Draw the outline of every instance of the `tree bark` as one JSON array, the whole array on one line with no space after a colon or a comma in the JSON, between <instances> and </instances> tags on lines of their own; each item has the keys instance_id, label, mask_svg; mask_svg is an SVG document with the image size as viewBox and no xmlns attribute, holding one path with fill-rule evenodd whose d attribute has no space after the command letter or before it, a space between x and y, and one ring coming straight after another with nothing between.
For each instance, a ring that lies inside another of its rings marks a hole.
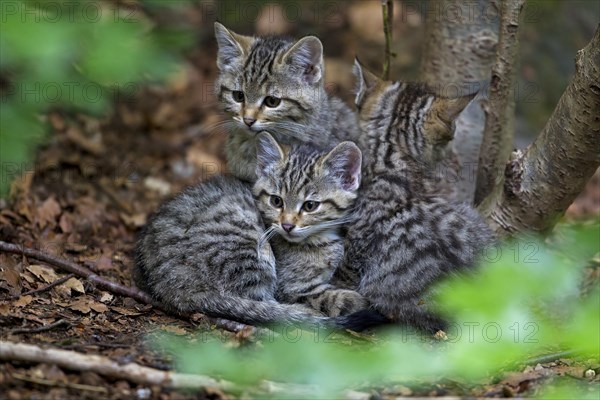
<instances>
[{"instance_id":1,"label":"tree bark","mask_svg":"<svg viewBox=\"0 0 600 400\"><path fill-rule=\"evenodd\" d=\"M496 232L503 235L526 231L548 232L579 193L600 165L600 23L594 36L588 45L576 54L576 72L543 130L533 143L526 150L513 152L510 160L506 165L504 172L505 183L501 189L487 198L479 209Z\"/></svg>"},{"instance_id":2,"label":"tree bark","mask_svg":"<svg viewBox=\"0 0 600 400\"><path fill-rule=\"evenodd\" d=\"M426 20L425 47L421 63L421 80L435 88L440 88L441 93L449 96L466 95L487 87L490 77L490 70L494 61L497 40L498 24L498 11L490 0L478 0L474 2L465 2L458 0L429 1L423 11L423 16ZM475 190L477 166L485 119L483 110L478 101L473 101L456 121L456 130L452 143L439 149L439 158L448 161L445 165L440 165L438 169L450 175L446 180L454 180L453 184L455 197L460 201L472 202ZM454 156L455 160L446 158Z\"/></svg>"},{"instance_id":3,"label":"tree bark","mask_svg":"<svg viewBox=\"0 0 600 400\"><path fill-rule=\"evenodd\" d=\"M496 188L501 187L503 182L503 168L510 155L513 148L515 125L515 101L513 93L516 76L515 70L518 59L518 36L519 18L525 0L505 0L501 5L500 30L495 62L493 66L488 100L483 102L483 107L486 117L482 142L480 148L474 203L479 204Z\"/></svg>"},{"instance_id":4,"label":"tree bark","mask_svg":"<svg viewBox=\"0 0 600 400\"><path fill-rule=\"evenodd\" d=\"M389 79L389 75L391 63L391 59L393 55L391 50L392 36L393 26L392 28L393 20L393 0L381 0L382 4L383 24L384 28L385 44L385 49L382 79L387 80Z\"/></svg>"}]
</instances>

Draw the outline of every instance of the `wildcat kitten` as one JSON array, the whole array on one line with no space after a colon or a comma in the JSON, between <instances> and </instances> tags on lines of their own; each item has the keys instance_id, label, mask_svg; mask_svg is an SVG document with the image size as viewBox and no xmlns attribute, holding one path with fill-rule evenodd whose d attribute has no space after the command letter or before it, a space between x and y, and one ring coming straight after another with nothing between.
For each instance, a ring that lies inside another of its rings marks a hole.
<instances>
[{"instance_id":1,"label":"wildcat kitten","mask_svg":"<svg viewBox=\"0 0 600 400\"><path fill-rule=\"evenodd\" d=\"M366 184L361 187L355 209L355 219L348 227L345 259L333 282L344 287L357 287L358 292L366 297L375 309L394 320L430 332L445 328L445 322L430 311L422 301L431 285L451 273L470 269L474 266L482 249L494 240L492 232L475 210L466 204L452 202L439 195L429 173L432 144L436 137L453 127L453 121L474 96L450 99L434 95L418 84L382 81L355 62L355 71L359 84L356 100L363 137Z\"/></svg>"},{"instance_id":2,"label":"wildcat kitten","mask_svg":"<svg viewBox=\"0 0 600 400\"><path fill-rule=\"evenodd\" d=\"M282 302L305 304L329 316L344 315L367 308L368 304L363 296L352 290L339 289L329 283L343 257L344 243L340 228L347 220L355 199L360 182L361 166L361 152L353 142L343 142L326 154L309 145L294 146L287 154L268 133L259 134L257 146L257 178L253 191L266 225L271 227L266 231L268 235L276 234L271 243L277 266L277 286L276 299Z\"/></svg>"},{"instance_id":3,"label":"wildcat kitten","mask_svg":"<svg viewBox=\"0 0 600 400\"><path fill-rule=\"evenodd\" d=\"M300 325L315 325L331 328L361 330L380 323L385 317L367 310L335 318L328 318L314 309L298 304L281 304L276 299L277 273L273 253L268 242L258 246L264 234L264 226L250 187L233 176L217 176L189 188L161 206L151 218L141 233L136 248L135 280L137 285L170 310L182 314L200 312L210 316L226 318L250 324L264 324L280 323Z\"/></svg>"},{"instance_id":4,"label":"wildcat kitten","mask_svg":"<svg viewBox=\"0 0 600 400\"><path fill-rule=\"evenodd\" d=\"M316 312L303 306L282 304L275 301L276 276L274 256L268 243L257 251L257 245L264 229L249 186L230 176L217 176L189 188L161 206L149 221L140 236L136 250L136 284L159 302L174 311L183 314L198 312L252 324L264 324L274 322L319 322L322 318L315 317Z\"/></svg>"},{"instance_id":5,"label":"wildcat kitten","mask_svg":"<svg viewBox=\"0 0 600 400\"><path fill-rule=\"evenodd\" d=\"M251 182L255 181L256 136L259 131L269 131L279 143L289 144L310 143L320 147L336 144L345 140L357 140L359 132L356 116L342 101L327 94L324 87L324 72L323 49L320 40L312 35L296 40L282 37L251 37L239 35L228 30L221 24L215 22L215 34L218 45L217 65L220 72L215 85L216 94L225 113L232 118L226 149L229 171L238 178Z\"/></svg>"}]
</instances>

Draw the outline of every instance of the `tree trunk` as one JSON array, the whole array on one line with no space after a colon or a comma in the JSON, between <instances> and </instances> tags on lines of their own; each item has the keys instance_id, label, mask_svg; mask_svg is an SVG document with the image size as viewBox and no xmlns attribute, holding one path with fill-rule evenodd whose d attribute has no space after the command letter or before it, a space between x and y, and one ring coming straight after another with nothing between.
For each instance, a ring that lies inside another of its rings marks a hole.
<instances>
[{"instance_id":1,"label":"tree trunk","mask_svg":"<svg viewBox=\"0 0 600 400\"><path fill-rule=\"evenodd\" d=\"M579 193L600 165L600 25L598 25L594 36L588 45L577 53L575 74L542 132L526 150L514 152L504 171L505 182L501 189L487 198L481 206L480 210L494 230L502 235L525 231L548 232Z\"/></svg>"},{"instance_id":2,"label":"tree trunk","mask_svg":"<svg viewBox=\"0 0 600 400\"><path fill-rule=\"evenodd\" d=\"M495 62L492 71L488 100L483 102L483 107L486 117L482 142L480 148L474 203L479 205L493 190L501 187L504 180L501 172L513 149L515 110L515 99L513 93L516 75L515 70L518 59L518 34L519 18L525 0L505 0L501 5L500 30Z\"/></svg>"},{"instance_id":3,"label":"tree trunk","mask_svg":"<svg viewBox=\"0 0 600 400\"><path fill-rule=\"evenodd\" d=\"M491 68L494 61L499 23L498 18L498 11L489 0L478 0L474 2L466 2L458 0L429 1L423 11L426 22L425 46L421 66L421 80L448 96L465 95L488 86ZM448 171L458 175L453 185L456 199L468 202L473 202L476 180L475 180L485 118L481 104L477 100L472 102L457 120L454 140L446 148L439 148L440 158L444 158L443 153L454 152L459 171Z\"/></svg>"}]
</instances>

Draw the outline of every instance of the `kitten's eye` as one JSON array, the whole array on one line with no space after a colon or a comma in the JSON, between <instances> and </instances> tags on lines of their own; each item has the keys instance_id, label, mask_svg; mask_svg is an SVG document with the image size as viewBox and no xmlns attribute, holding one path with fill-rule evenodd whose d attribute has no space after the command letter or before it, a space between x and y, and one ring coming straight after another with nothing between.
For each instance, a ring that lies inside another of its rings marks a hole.
<instances>
[{"instance_id":1,"label":"kitten's eye","mask_svg":"<svg viewBox=\"0 0 600 400\"><path fill-rule=\"evenodd\" d=\"M273 108L277 107L281 102L281 99L273 96L266 96L263 103L268 107Z\"/></svg>"},{"instance_id":2,"label":"kitten's eye","mask_svg":"<svg viewBox=\"0 0 600 400\"><path fill-rule=\"evenodd\" d=\"M232 91L231 93L233 100L239 103L243 102L245 98L244 93L241 91L239 91L235 90L237 91Z\"/></svg>"},{"instance_id":3,"label":"kitten's eye","mask_svg":"<svg viewBox=\"0 0 600 400\"><path fill-rule=\"evenodd\" d=\"M316 211L320 204L320 202L314 201L307 201L303 203L302 208L303 210L307 212L311 212Z\"/></svg>"},{"instance_id":4,"label":"kitten's eye","mask_svg":"<svg viewBox=\"0 0 600 400\"><path fill-rule=\"evenodd\" d=\"M282 208L283 206L283 201L281 197L273 195L271 195L270 198L270 203L273 207L278 208Z\"/></svg>"}]
</instances>

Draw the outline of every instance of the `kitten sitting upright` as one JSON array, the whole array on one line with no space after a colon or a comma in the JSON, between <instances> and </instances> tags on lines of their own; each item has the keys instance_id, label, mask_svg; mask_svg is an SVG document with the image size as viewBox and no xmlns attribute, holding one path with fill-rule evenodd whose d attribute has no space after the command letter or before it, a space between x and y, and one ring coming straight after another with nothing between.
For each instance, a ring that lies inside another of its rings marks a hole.
<instances>
[{"instance_id":1,"label":"kitten sitting upright","mask_svg":"<svg viewBox=\"0 0 600 400\"><path fill-rule=\"evenodd\" d=\"M474 96L468 96L452 99L439 96L418 84L399 82L384 82L356 63L355 70L359 83L356 101L364 137L364 173L367 183L361 187L355 209L355 220L348 225L346 255L334 281L341 286L354 288L368 299L374 309L394 320L432 333L445 327L445 322L431 311L423 301L432 285L450 274L474 268L483 248L494 241L493 234L480 215L470 205L450 201L439 193L437 183L430 172L432 142L438 137L445 137L448 130L453 129L453 122Z\"/></svg>"},{"instance_id":2,"label":"kitten sitting upright","mask_svg":"<svg viewBox=\"0 0 600 400\"><path fill-rule=\"evenodd\" d=\"M344 241L340 231L341 226L348 221L360 183L362 153L353 142L343 142L329 152L322 152L309 145L293 146L287 154L268 133L259 134L257 150L257 179L253 191L267 229L266 237L277 234L270 242L276 259L277 281L276 300L286 303L299 303L307 305L329 316L345 315L368 308L365 298L353 290L338 289L329 283L344 254Z\"/></svg>"},{"instance_id":3,"label":"kitten sitting upright","mask_svg":"<svg viewBox=\"0 0 600 400\"><path fill-rule=\"evenodd\" d=\"M228 30L221 24L215 22L215 33L219 47L217 65L220 72L215 85L216 94L225 113L232 118L226 150L229 171L240 179L251 182L255 181L256 137L259 131L268 131L279 143L288 144L311 143L320 147L336 144L345 140L358 140L359 131L356 114L340 100L327 94L324 85L324 72L323 49L320 40L314 36L308 36L295 41L288 38L271 36L263 37L251 37L239 35Z\"/></svg>"}]
</instances>

